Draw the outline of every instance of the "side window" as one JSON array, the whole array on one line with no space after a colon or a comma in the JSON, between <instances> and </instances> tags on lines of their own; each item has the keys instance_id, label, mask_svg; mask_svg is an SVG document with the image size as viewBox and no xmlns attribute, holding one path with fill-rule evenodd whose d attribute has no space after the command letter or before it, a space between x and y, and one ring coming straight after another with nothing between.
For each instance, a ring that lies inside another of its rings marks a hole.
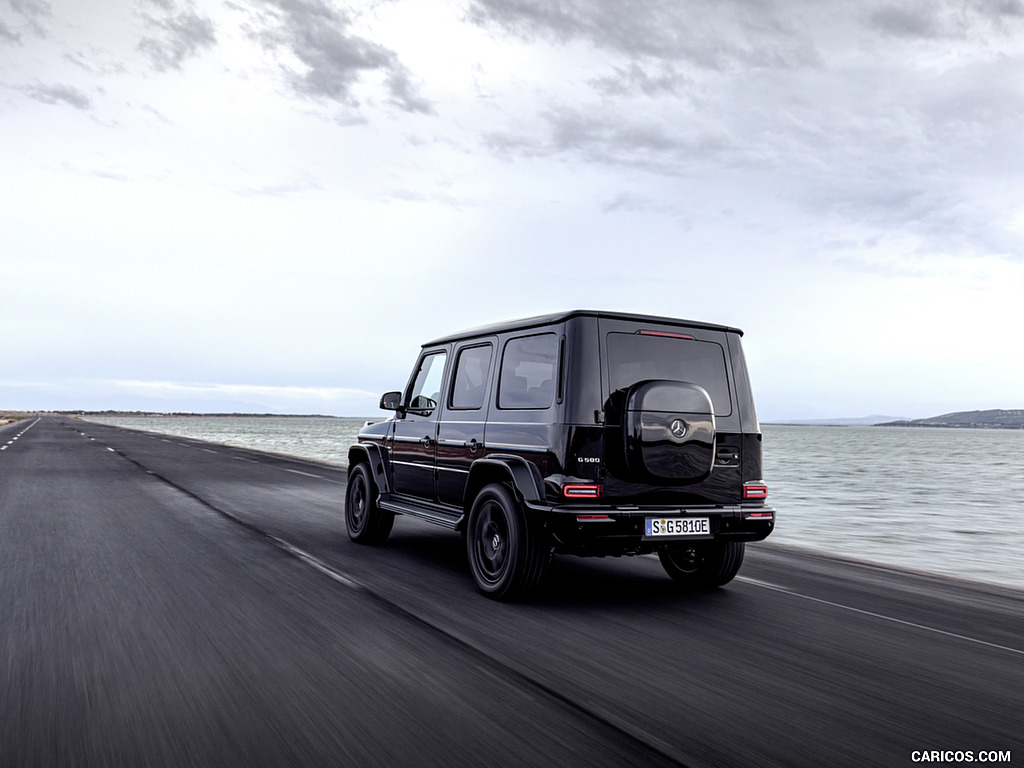
<instances>
[{"instance_id":1,"label":"side window","mask_svg":"<svg viewBox=\"0 0 1024 768\"><path fill-rule=\"evenodd\" d=\"M558 344L556 335L551 333L510 339L505 346L502 361L497 407L505 409L546 409L553 403L557 370Z\"/></svg>"},{"instance_id":2,"label":"side window","mask_svg":"<svg viewBox=\"0 0 1024 768\"><path fill-rule=\"evenodd\" d=\"M423 359L408 396L407 403L410 410L422 413L426 415L434 409L439 401L446 358L446 353L442 351L426 355Z\"/></svg>"},{"instance_id":3,"label":"side window","mask_svg":"<svg viewBox=\"0 0 1024 768\"><path fill-rule=\"evenodd\" d=\"M450 408L455 409L475 410L483 407L486 397L486 387L492 352L491 344L465 348L458 353L450 403Z\"/></svg>"}]
</instances>

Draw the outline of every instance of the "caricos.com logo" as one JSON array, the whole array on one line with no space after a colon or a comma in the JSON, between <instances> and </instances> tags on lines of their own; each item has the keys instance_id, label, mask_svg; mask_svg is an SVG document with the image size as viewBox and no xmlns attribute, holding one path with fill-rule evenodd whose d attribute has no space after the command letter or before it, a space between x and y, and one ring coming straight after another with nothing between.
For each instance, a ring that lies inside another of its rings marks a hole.
<instances>
[{"instance_id":1,"label":"caricos.com logo","mask_svg":"<svg viewBox=\"0 0 1024 768\"><path fill-rule=\"evenodd\" d=\"M984 751L948 750L922 750L912 752L911 760L916 763L1010 763L1012 760L1010 751Z\"/></svg>"}]
</instances>

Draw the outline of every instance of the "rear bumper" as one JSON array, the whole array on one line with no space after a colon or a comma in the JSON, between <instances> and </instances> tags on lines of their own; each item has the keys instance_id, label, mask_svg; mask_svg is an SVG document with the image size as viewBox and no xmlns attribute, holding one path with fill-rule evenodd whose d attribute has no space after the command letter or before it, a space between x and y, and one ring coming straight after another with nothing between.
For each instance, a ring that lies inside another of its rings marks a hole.
<instances>
[{"instance_id":1,"label":"rear bumper","mask_svg":"<svg viewBox=\"0 0 1024 768\"><path fill-rule=\"evenodd\" d=\"M666 546L713 541L761 541L775 529L775 509L757 505L674 507L616 507L572 504L555 506L529 505L532 519L543 525L551 534L556 552L595 556L651 553ZM647 536L647 518L659 520L707 519L707 533L659 536Z\"/></svg>"}]
</instances>

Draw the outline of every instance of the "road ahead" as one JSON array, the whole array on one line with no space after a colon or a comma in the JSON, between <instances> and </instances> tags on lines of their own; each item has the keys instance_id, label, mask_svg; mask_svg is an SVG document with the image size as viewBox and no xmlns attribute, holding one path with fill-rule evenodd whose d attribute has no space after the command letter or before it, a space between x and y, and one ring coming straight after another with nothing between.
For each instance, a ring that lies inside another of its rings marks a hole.
<instances>
[{"instance_id":1,"label":"road ahead","mask_svg":"<svg viewBox=\"0 0 1024 768\"><path fill-rule=\"evenodd\" d=\"M345 470L268 454L52 417L0 429L0 766L347 766L596 766L613 765L904 766L921 749L1010 753L1014 764L1024 764L1024 592L845 561L768 544L751 547L739 579L713 594L678 595L654 558L556 559L546 593L529 605L500 605L476 595L458 536L400 517L386 547L366 548L349 543L342 522Z\"/></svg>"}]
</instances>

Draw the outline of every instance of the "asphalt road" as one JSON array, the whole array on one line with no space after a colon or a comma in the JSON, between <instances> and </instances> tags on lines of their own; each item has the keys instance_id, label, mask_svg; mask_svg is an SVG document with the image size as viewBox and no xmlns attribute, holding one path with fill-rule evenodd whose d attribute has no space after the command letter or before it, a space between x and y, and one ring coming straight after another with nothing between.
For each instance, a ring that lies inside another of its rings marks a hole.
<instances>
[{"instance_id":1,"label":"asphalt road","mask_svg":"<svg viewBox=\"0 0 1024 768\"><path fill-rule=\"evenodd\" d=\"M374 549L349 543L342 518L345 469L263 453L54 417L0 427L0 766L615 766L905 766L922 750L994 752L1024 765L1024 592L854 562L767 544L751 546L739 579L710 594L677 594L655 558L556 559L546 591L531 604L497 604L476 594L458 536L400 517L386 546Z\"/></svg>"}]
</instances>

